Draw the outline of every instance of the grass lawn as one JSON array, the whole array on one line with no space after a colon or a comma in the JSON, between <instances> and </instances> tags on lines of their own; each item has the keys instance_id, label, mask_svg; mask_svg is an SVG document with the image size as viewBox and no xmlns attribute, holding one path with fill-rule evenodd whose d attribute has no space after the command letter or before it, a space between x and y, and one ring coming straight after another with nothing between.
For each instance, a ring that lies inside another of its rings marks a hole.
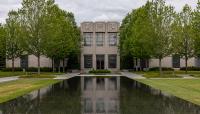
<instances>
[{"instance_id":1,"label":"grass lawn","mask_svg":"<svg viewBox=\"0 0 200 114\"><path fill-rule=\"evenodd\" d=\"M22 72L1 72L0 70L0 78L5 77L15 76L24 75L26 73Z\"/></svg>"},{"instance_id":2,"label":"grass lawn","mask_svg":"<svg viewBox=\"0 0 200 114\"><path fill-rule=\"evenodd\" d=\"M181 78L181 77L177 75L184 75L185 73L185 71L163 71L163 74L164 75L160 76L159 71L149 71L145 72L141 71L142 72L134 72L134 73L143 75L144 77L149 78ZM188 71L188 75L195 77L200 78L200 71Z\"/></svg>"},{"instance_id":3,"label":"grass lawn","mask_svg":"<svg viewBox=\"0 0 200 114\"><path fill-rule=\"evenodd\" d=\"M136 80L138 81L148 85L154 88L159 89L165 92L173 95L186 100L198 105L200 105L200 79L139 79L141 80Z\"/></svg>"},{"instance_id":4,"label":"grass lawn","mask_svg":"<svg viewBox=\"0 0 200 114\"><path fill-rule=\"evenodd\" d=\"M34 74L30 75L26 75L18 77L20 78L56 78L56 76L53 76L53 73L52 75L44 74L39 75L37 74Z\"/></svg>"},{"instance_id":5,"label":"grass lawn","mask_svg":"<svg viewBox=\"0 0 200 114\"><path fill-rule=\"evenodd\" d=\"M6 77L17 76L26 75L26 73L22 72L1 72L0 70L0 78ZM52 75L51 78L53 78L53 75L60 75L64 73L60 73L46 72L42 72L41 75L40 79L43 75L43 78L48 78L46 77L50 78L49 74L50 75ZM28 71L28 75L29 77L31 74L32 78L40 78L38 77L40 76L36 77L36 75L37 73L32 74L29 72ZM33 75L35 76L32 76Z\"/></svg>"},{"instance_id":6,"label":"grass lawn","mask_svg":"<svg viewBox=\"0 0 200 114\"><path fill-rule=\"evenodd\" d=\"M34 90L36 90L43 87L59 82L59 80L47 79L20 79L20 80L8 82L2 83L0 83L0 103L5 102L7 101L15 98L30 92Z\"/></svg>"}]
</instances>

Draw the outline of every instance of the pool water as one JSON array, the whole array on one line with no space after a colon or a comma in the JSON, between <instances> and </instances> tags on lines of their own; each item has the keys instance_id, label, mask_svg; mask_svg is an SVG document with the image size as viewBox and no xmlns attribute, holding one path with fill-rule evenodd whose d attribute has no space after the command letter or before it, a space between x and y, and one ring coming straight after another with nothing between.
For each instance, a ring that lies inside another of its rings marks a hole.
<instances>
[{"instance_id":1,"label":"pool water","mask_svg":"<svg viewBox=\"0 0 200 114\"><path fill-rule=\"evenodd\" d=\"M200 114L200 106L193 104L173 96L152 88L148 86L127 78L125 77L75 77L68 80L63 81L59 83L32 92L28 94L7 102L0 104L0 114Z\"/></svg>"}]
</instances>

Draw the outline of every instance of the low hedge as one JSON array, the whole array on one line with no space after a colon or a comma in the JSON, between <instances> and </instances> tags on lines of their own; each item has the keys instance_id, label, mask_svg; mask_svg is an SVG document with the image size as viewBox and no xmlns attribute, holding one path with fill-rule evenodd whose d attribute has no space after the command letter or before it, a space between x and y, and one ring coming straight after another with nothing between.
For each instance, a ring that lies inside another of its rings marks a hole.
<instances>
[{"instance_id":1,"label":"low hedge","mask_svg":"<svg viewBox=\"0 0 200 114\"><path fill-rule=\"evenodd\" d=\"M107 70L92 70L88 72L91 73L98 74L105 73L111 73L111 71Z\"/></svg>"},{"instance_id":2,"label":"low hedge","mask_svg":"<svg viewBox=\"0 0 200 114\"><path fill-rule=\"evenodd\" d=\"M165 71L174 71L174 69L172 68L166 67L162 67L162 70ZM149 71L159 71L159 67L152 67L154 68L149 68Z\"/></svg>"},{"instance_id":3,"label":"low hedge","mask_svg":"<svg viewBox=\"0 0 200 114\"><path fill-rule=\"evenodd\" d=\"M200 67L188 67L187 70L190 71L200 71ZM186 67L182 67L182 68L179 69L181 70L186 70Z\"/></svg>"},{"instance_id":4,"label":"low hedge","mask_svg":"<svg viewBox=\"0 0 200 114\"><path fill-rule=\"evenodd\" d=\"M45 67L41 67L43 68L40 68L40 71L43 72L52 72L52 68ZM31 67L26 70L28 72L37 72L38 70L38 68L34 67ZM1 70L4 72L11 72L12 70L12 68L5 68ZM23 71L23 69L21 68L14 68L14 71Z\"/></svg>"}]
</instances>

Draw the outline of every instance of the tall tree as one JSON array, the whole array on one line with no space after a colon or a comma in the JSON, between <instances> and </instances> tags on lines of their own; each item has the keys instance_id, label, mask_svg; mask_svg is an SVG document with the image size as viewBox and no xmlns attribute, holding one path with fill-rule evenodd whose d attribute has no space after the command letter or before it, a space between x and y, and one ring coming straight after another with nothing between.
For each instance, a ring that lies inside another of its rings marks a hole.
<instances>
[{"instance_id":1,"label":"tall tree","mask_svg":"<svg viewBox=\"0 0 200 114\"><path fill-rule=\"evenodd\" d=\"M6 34L5 27L4 26L0 24L0 63L1 65L5 64L6 52ZM0 66L0 67L4 67L2 66Z\"/></svg>"},{"instance_id":2,"label":"tall tree","mask_svg":"<svg viewBox=\"0 0 200 114\"><path fill-rule=\"evenodd\" d=\"M175 15L174 8L171 6L167 6L164 0L154 0L152 4L150 10L150 15L154 30L155 35L154 36L154 46L153 50L154 54L153 53L154 57L159 59L159 63L160 75L162 75L162 59L167 56L171 55L172 51L171 43L172 35L172 30L171 26L173 22L174 18L174 13Z\"/></svg>"},{"instance_id":3,"label":"tall tree","mask_svg":"<svg viewBox=\"0 0 200 114\"><path fill-rule=\"evenodd\" d=\"M63 67L64 65L65 66L64 62L65 60L69 55L70 54L74 53L78 53L80 48L79 49L80 39L80 33L77 26L76 25L75 20L73 14L62 10L56 5L52 5L52 7L49 7L47 11L49 12L47 14L45 18L46 25L45 23L42 30L46 44L45 45L45 55L48 57L52 58L52 65L54 70L54 62L55 58L57 60L63 61ZM63 73L64 71L64 67L63 68ZM59 61L59 65L60 67L60 63ZM60 72L60 68L59 66L59 70Z\"/></svg>"},{"instance_id":4,"label":"tall tree","mask_svg":"<svg viewBox=\"0 0 200 114\"><path fill-rule=\"evenodd\" d=\"M194 16L192 24L193 26L193 32L195 40L195 43L194 41L195 45L195 49L194 47L195 52L195 56L200 57L200 1L198 1L197 7L194 13Z\"/></svg>"},{"instance_id":5,"label":"tall tree","mask_svg":"<svg viewBox=\"0 0 200 114\"><path fill-rule=\"evenodd\" d=\"M175 28L176 33L175 37L175 41L173 42L175 47L175 53L179 54L181 57L185 58L185 62L186 72L187 74L188 60L189 58L194 57L194 35L192 31L193 31L192 25L193 15L192 8L187 5L185 5L181 13L179 13L176 19L176 30Z\"/></svg>"},{"instance_id":6,"label":"tall tree","mask_svg":"<svg viewBox=\"0 0 200 114\"><path fill-rule=\"evenodd\" d=\"M7 20L6 18L6 23L5 27L6 33L6 57L8 60L12 60L12 71L14 71L14 62L15 58L16 58L20 57L23 52L23 50L20 44L21 32L21 30L20 25L18 12L14 11L10 11L8 15L9 16Z\"/></svg>"},{"instance_id":7,"label":"tall tree","mask_svg":"<svg viewBox=\"0 0 200 114\"><path fill-rule=\"evenodd\" d=\"M43 35L42 31L42 27L45 23L44 18L47 12L47 6L48 8L50 4L51 5L49 1L53 1L51 0L23 0L22 4L22 8L20 9L21 15L21 22L26 29L27 36L25 37L24 41L24 45L28 53L31 54L35 55L38 59L38 74L40 74L40 57L44 52L44 46L46 42L44 42L44 40L42 36Z\"/></svg>"}]
</instances>

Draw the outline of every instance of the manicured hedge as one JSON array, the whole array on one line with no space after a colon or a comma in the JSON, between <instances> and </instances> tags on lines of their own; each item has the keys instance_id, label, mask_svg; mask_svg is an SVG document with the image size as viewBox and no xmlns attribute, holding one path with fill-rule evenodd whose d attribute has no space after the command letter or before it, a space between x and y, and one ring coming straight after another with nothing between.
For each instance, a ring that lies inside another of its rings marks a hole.
<instances>
[{"instance_id":1,"label":"manicured hedge","mask_svg":"<svg viewBox=\"0 0 200 114\"><path fill-rule=\"evenodd\" d=\"M188 67L187 70L190 71L200 71L200 67ZM186 67L182 67L182 68L179 69L181 70L186 70Z\"/></svg>"},{"instance_id":2,"label":"manicured hedge","mask_svg":"<svg viewBox=\"0 0 200 114\"><path fill-rule=\"evenodd\" d=\"M41 70L39 71L44 72L52 72L52 68L44 67L39 69ZM35 67L31 67L26 70L29 72L36 72L39 70ZM5 68L1 70L4 72L11 72L12 70L12 68ZM15 68L15 71L23 71L23 69L21 68Z\"/></svg>"},{"instance_id":3,"label":"manicured hedge","mask_svg":"<svg viewBox=\"0 0 200 114\"><path fill-rule=\"evenodd\" d=\"M165 71L174 71L174 69L172 68L166 67L162 67L162 70ZM159 67L152 67L154 68L149 68L149 71L159 71Z\"/></svg>"},{"instance_id":4,"label":"manicured hedge","mask_svg":"<svg viewBox=\"0 0 200 114\"><path fill-rule=\"evenodd\" d=\"M98 74L105 73L111 73L111 71L107 70L92 70L88 72L91 73Z\"/></svg>"}]
</instances>

